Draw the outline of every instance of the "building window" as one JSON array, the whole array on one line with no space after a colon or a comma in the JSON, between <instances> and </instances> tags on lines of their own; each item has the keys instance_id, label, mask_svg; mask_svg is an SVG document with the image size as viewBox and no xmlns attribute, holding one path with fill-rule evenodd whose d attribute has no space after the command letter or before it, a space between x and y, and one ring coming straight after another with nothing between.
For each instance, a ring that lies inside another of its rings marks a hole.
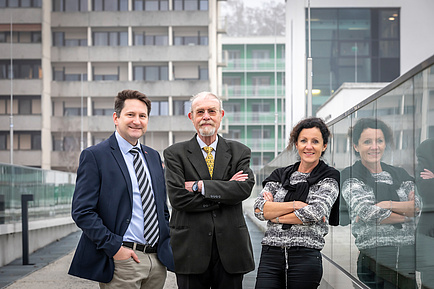
<instances>
[{"instance_id":1,"label":"building window","mask_svg":"<svg viewBox=\"0 0 434 289\"><path fill-rule=\"evenodd\" d=\"M95 108L95 102L93 105L93 111L92 115L97 116L97 115L104 116L112 116L114 111L114 109L112 108ZM153 106L153 103L152 104Z\"/></svg>"},{"instance_id":2,"label":"building window","mask_svg":"<svg viewBox=\"0 0 434 289\"><path fill-rule=\"evenodd\" d=\"M174 45L208 45L208 36L204 35L200 35L200 33L198 30L197 35L185 36L175 36L175 32L174 35L173 41Z\"/></svg>"},{"instance_id":3,"label":"building window","mask_svg":"<svg viewBox=\"0 0 434 289\"><path fill-rule=\"evenodd\" d=\"M243 68L244 63L242 59L241 58L241 51L239 50L228 50L228 68Z\"/></svg>"},{"instance_id":4,"label":"building window","mask_svg":"<svg viewBox=\"0 0 434 289\"><path fill-rule=\"evenodd\" d=\"M252 53L252 58L255 59L268 59L270 58L269 54L269 50L253 50Z\"/></svg>"},{"instance_id":5,"label":"building window","mask_svg":"<svg viewBox=\"0 0 434 289\"><path fill-rule=\"evenodd\" d=\"M0 60L0 79L9 79L13 78L16 79L41 79L42 77L41 60L14 60L11 67L10 60Z\"/></svg>"},{"instance_id":6,"label":"building window","mask_svg":"<svg viewBox=\"0 0 434 289\"><path fill-rule=\"evenodd\" d=\"M271 137L271 133L270 129L264 128L262 129L252 129L252 139L270 139Z\"/></svg>"},{"instance_id":7,"label":"building window","mask_svg":"<svg viewBox=\"0 0 434 289\"><path fill-rule=\"evenodd\" d=\"M239 129L231 129L233 128L229 129L229 133L225 136L226 138L236 140L240 140L241 138L241 130Z\"/></svg>"},{"instance_id":8,"label":"building window","mask_svg":"<svg viewBox=\"0 0 434 289\"><path fill-rule=\"evenodd\" d=\"M133 3L133 10L138 11L167 11L168 9L168 5L169 1L167 0L134 0Z\"/></svg>"},{"instance_id":9,"label":"building window","mask_svg":"<svg viewBox=\"0 0 434 289\"><path fill-rule=\"evenodd\" d=\"M134 66L134 77L133 75L134 80L156 81L163 80L168 80L168 67L166 66Z\"/></svg>"},{"instance_id":10,"label":"building window","mask_svg":"<svg viewBox=\"0 0 434 289\"><path fill-rule=\"evenodd\" d=\"M14 131L14 149L21 150L41 150L41 132L37 131ZM0 150L10 150L10 132L2 131L0 133Z\"/></svg>"},{"instance_id":11,"label":"building window","mask_svg":"<svg viewBox=\"0 0 434 289\"><path fill-rule=\"evenodd\" d=\"M88 1L86 0L53 0L53 11L60 12L69 12L88 11Z\"/></svg>"},{"instance_id":12,"label":"building window","mask_svg":"<svg viewBox=\"0 0 434 289\"><path fill-rule=\"evenodd\" d=\"M28 115L32 114L32 100L30 99L26 98L24 99L19 99L18 102L18 113L21 115Z\"/></svg>"},{"instance_id":13,"label":"building window","mask_svg":"<svg viewBox=\"0 0 434 289\"><path fill-rule=\"evenodd\" d=\"M227 89L228 95L233 96L239 96L243 95L243 90L241 84L241 77L237 76L223 76L223 84L226 90L227 87Z\"/></svg>"},{"instance_id":14,"label":"building window","mask_svg":"<svg viewBox=\"0 0 434 289\"><path fill-rule=\"evenodd\" d=\"M0 8L4 8L8 7L13 8L29 8L34 7L32 8L42 7L42 0L0 0Z\"/></svg>"},{"instance_id":15,"label":"building window","mask_svg":"<svg viewBox=\"0 0 434 289\"><path fill-rule=\"evenodd\" d=\"M53 46L58 47L66 46L70 47L77 46L87 46L87 38L83 37L83 38L69 38L65 32L53 32Z\"/></svg>"},{"instance_id":16,"label":"building window","mask_svg":"<svg viewBox=\"0 0 434 289\"><path fill-rule=\"evenodd\" d=\"M207 80L209 79L208 68L199 67L199 80Z\"/></svg>"},{"instance_id":17,"label":"building window","mask_svg":"<svg viewBox=\"0 0 434 289\"><path fill-rule=\"evenodd\" d=\"M134 45L138 46L143 45L156 46L154 45L161 46L167 46L168 44L168 36L166 35L147 35L143 32L135 32L134 35Z\"/></svg>"},{"instance_id":18,"label":"building window","mask_svg":"<svg viewBox=\"0 0 434 289\"><path fill-rule=\"evenodd\" d=\"M120 67L102 68L104 67L93 67L93 80L96 81L119 81L120 69Z\"/></svg>"},{"instance_id":19,"label":"building window","mask_svg":"<svg viewBox=\"0 0 434 289\"><path fill-rule=\"evenodd\" d=\"M41 97L37 95L29 96L15 95L13 96L14 106L14 115L17 111L19 115L40 115L40 103ZM10 114L10 96L0 96L0 115Z\"/></svg>"},{"instance_id":20,"label":"building window","mask_svg":"<svg viewBox=\"0 0 434 289\"><path fill-rule=\"evenodd\" d=\"M252 106L252 112L255 113L269 113L270 111L270 103L253 103Z\"/></svg>"},{"instance_id":21,"label":"building window","mask_svg":"<svg viewBox=\"0 0 434 289\"><path fill-rule=\"evenodd\" d=\"M81 73L78 73L74 68L62 67L53 67L53 80L56 81L79 81L84 80L82 81L87 81L87 73L85 73L86 69L86 68L80 69L85 72Z\"/></svg>"},{"instance_id":22,"label":"building window","mask_svg":"<svg viewBox=\"0 0 434 289\"><path fill-rule=\"evenodd\" d=\"M174 101L173 104L173 115L188 115L191 109L191 104L189 100L184 100L186 101L179 100L181 101Z\"/></svg>"},{"instance_id":23,"label":"building window","mask_svg":"<svg viewBox=\"0 0 434 289\"><path fill-rule=\"evenodd\" d=\"M92 3L93 11L128 11L128 0L93 0Z\"/></svg>"},{"instance_id":24,"label":"building window","mask_svg":"<svg viewBox=\"0 0 434 289\"><path fill-rule=\"evenodd\" d=\"M313 67L313 88L320 92L319 96L329 96L345 82L387 82L391 81L400 75L400 10L393 8L315 8L311 10L311 18L318 19L312 23L311 29L312 57L316 63ZM306 10L306 22L307 20L307 8Z\"/></svg>"},{"instance_id":25,"label":"building window","mask_svg":"<svg viewBox=\"0 0 434 289\"><path fill-rule=\"evenodd\" d=\"M0 132L0 150L7 150L7 140L8 132Z\"/></svg>"},{"instance_id":26,"label":"building window","mask_svg":"<svg viewBox=\"0 0 434 289\"><path fill-rule=\"evenodd\" d=\"M79 107L64 107L63 117L64 116L81 116L81 108ZM87 114L87 107L84 107L83 110L83 115L86 116Z\"/></svg>"},{"instance_id":27,"label":"building window","mask_svg":"<svg viewBox=\"0 0 434 289\"><path fill-rule=\"evenodd\" d=\"M96 46L128 46L128 33L123 31L119 32L93 32L93 45Z\"/></svg>"},{"instance_id":28,"label":"building window","mask_svg":"<svg viewBox=\"0 0 434 289\"><path fill-rule=\"evenodd\" d=\"M164 115L164 116L168 115L168 101L154 101L153 99L152 103L152 107L150 115L153 116Z\"/></svg>"},{"instance_id":29,"label":"building window","mask_svg":"<svg viewBox=\"0 0 434 289\"><path fill-rule=\"evenodd\" d=\"M208 0L173 0L173 9L176 10L195 11L195 10L206 11L208 10Z\"/></svg>"},{"instance_id":30,"label":"building window","mask_svg":"<svg viewBox=\"0 0 434 289\"><path fill-rule=\"evenodd\" d=\"M41 32L39 31L34 31L30 32L24 31L14 31L12 32L13 38L13 43L41 43ZM0 31L0 43L10 43L11 41L10 32L6 31L2 31L1 33Z\"/></svg>"}]
</instances>

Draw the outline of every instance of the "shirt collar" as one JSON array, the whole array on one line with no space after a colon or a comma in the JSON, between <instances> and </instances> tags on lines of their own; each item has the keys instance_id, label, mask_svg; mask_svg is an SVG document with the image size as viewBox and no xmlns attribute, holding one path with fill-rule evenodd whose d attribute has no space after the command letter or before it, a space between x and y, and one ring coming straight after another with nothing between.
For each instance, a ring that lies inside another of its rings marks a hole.
<instances>
[{"instance_id":1,"label":"shirt collar","mask_svg":"<svg viewBox=\"0 0 434 289\"><path fill-rule=\"evenodd\" d=\"M202 149L207 146L200 138L197 134L196 138L201 149ZM218 134L215 141L208 146L211 147L212 147L215 152L217 147L218 141Z\"/></svg>"},{"instance_id":2,"label":"shirt collar","mask_svg":"<svg viewBox=\"0 0 434 289\"><path fill-rule=\"evenodd\" d=\"M141 152L141 147L139 139L137 143L135 146L132 145L127 141L116 131L115 130L115 134L119 147L123 154L127 154L133 147L137 147Z\"/></svg>"}]
</instances>

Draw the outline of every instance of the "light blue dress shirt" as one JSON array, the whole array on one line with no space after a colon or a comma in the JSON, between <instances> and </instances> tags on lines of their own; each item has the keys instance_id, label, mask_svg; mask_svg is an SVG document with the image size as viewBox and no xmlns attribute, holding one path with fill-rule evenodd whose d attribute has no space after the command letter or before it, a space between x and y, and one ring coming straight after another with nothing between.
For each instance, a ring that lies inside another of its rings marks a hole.
<instances>
[{"instance_id":1,"label":"light blue dress shirt","mask_svg":"<svg viewBox=\"0 0 434 289\"><path fill-rule=\"evenodd\" d=\"M144 218L142 205L141 196L135 171L133 163L134 156L130 151L133 146L127 141L116 131L115 134L117 141L123 156L128 169L132 184L133 196L133 209L132 214L131 221L123 237L123 241L140 243L143 244L147 243L144 237ZM135 147L139 148L141 158L145 168L146 174L149 180L149 183L151 187L152 194L155 194L152 188L152 184L149 171L141 149L139 140Z\"/></svg>"}]
</instances>

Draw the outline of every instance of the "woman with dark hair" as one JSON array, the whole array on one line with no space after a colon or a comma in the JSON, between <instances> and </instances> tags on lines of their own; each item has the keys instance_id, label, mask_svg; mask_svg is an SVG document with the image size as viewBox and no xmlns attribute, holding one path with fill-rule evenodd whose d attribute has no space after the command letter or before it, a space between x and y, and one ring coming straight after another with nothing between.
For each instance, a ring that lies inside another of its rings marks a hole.
<instances>
[{"instance_id":1,"label":"woman with dark hair","mask_svg":"<svg viewBox=\"0 0 434 289\"><path fill-rule=\"evenodd\" d=\"M382 120L370 118L363 118L358 121L350 131L352 138L354 151L359 160L341 172L342 190L342 195L348 207L355 243L360 251L357 263L357 271L359 279L371 288L415 288L416 284L414 277L415 270L414 265L415 260L414 249L416 222L421 204L420 198L414 193L415 185L413 179L404 169L385 164L381 160L387 147L392 145L392 131Z\"/></svg>"},{"instance_id":2,"label":"woman with dark hair","mask_svg":"<svg viewBox=\"0 0 434 289\"><path fill-rule=\"evenodd\" d=\"M295 147L301 160L292 165L277 169L263 181L263 189L254 204L255 214L259 220L268 220L267 227L262 243L262 249L256 284L256 289L267 288L318 288L323 273L321 251L325 242L324 237L328 232L329 216L331 224L337 225L339 218L338 204L334 204L339 194L339 172L326 164L320 159L327 147L330 133L324 122L318 118L308 118L299 122L293 129L290 136L289 148Z\"/></svg>"}]
</instances>

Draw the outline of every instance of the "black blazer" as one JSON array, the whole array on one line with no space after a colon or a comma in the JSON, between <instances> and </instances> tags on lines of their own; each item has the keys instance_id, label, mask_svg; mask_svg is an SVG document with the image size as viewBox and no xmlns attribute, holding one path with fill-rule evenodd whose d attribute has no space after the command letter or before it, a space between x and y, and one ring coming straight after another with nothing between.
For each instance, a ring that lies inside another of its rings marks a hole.
<instances>
[{"instance_id":1,"label":"black blazer","mask_svg":"<svg viewBox=\"0 0 434 289\"><path fill-rule=\"evenodd\" d=\"M121 247L123 236L127 229L132 215L132 186L127 167L114 134L110 138L96 145L83 150L81 154L72 206L72 216L78 227L82 229L83 233L81 237L69 270L69 274L83 278L105 283L110 282L113 277L114 269L113 257ZM173 257L169 242L169 212L167 206L167 200L164 174L160 157L157 151L142 145L142 150L149 170L155 197L160 232L157 252L159 260L170 270L174 270Z\"/></svg>"},{"instance_id":2,"label":"black blazer","mask_svg":"<svg viewBox=\"0 0 434 289\"><path fill-rule=\"evenodd\" d=\"M171 244L173 249L175 262L175 272L181 274L200 274L206 270L210 261L213 236L215 236L221 261L226 271L233 274L238 273L244 273L254 270L254 263L251 243L242 208L242 201L248 198L254 185L254 175L249 167L251 152L249 148L240 143L219 137L214 164L213 179L211 180L205 160L195 136L189 141L178 143L171 146L164 151L166 174L167 189L172 208L172 217L170 221L171 233ZM203 180L205 189L205 196L186 191L184 181ZM246 181L241 182L228 180L240 169L249 175Z\"/></svg>"}]
</instances>

